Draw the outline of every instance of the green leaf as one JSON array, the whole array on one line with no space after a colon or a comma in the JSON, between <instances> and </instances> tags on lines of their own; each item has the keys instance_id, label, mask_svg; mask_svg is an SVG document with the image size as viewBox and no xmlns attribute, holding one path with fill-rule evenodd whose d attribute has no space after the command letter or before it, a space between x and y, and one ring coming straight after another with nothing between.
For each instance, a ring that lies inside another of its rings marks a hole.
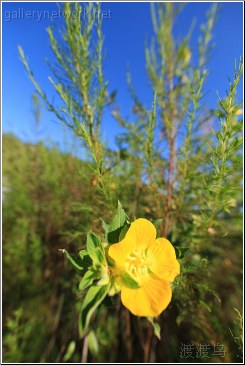
<instances>
[{"instance_id":1,"label":"green leaf","mask_svg":"<svg viewBox=\"0 0 245 365\"><path fill-rule=\"evenodd\" d=\"M25 58L23 49L22 48L19 44L18 47L18 51L21 58L22 59L24 59Z\"/></svg>"},{"instance_id":2,"label":"green leaf","mask_svg":"<svg viewBox=\"0 0 245 365\"><path fill-rule=\"evenodd\" d=\"M208 312L211 312L212 311L209 305L202 300L199 300L199 302L204 308L208 310Z\"/></svg>"},{"instance_id":3,"label":"green leaf","mask_svg":"<svg viewBox=\"0 0 245 365\"><path fill-rule=\"evenodd\" d=\"M100 240L95 234L91 232L87 236L87 243L86 245L87 251L92 260L94 264L106 264L106 260L105 255L104 248Z\"/></svg>"},{"instance_id":4,"label":"green leaf","mask_svg":"<svg viewBox=\"0 0 245 365\"><path fill-rule=\"evenodd\" d=\"M97 283L98 286L102 286L106 285L110 283L110 276L108 271L108 267L104 267L101 272L100 275L100 279Z\"/></svg>"},{"instance_id":5,"label":"green leaf","mask_svg":"<svg viewBox=\"0 0 245 365\"><path fill-rule=\"evenodd\" d=\"M121 288L121 287L117 280L113 277L112 276L110 283L110 288L108 292L109 297L110 296L114 296L116 294L120 292Z\"/></svg>"},{"instance_id":6,"label":"green leaf","mask_svg":"<svg viewBox=\"0 0 245 365\"><path fill-rule=\"evenodd\" d=\"M71 341L68 346L64 356L63 358L63 362L67 362L72 356L75 350L76 345L75 341Z\"/></svg>"},{"instance_id":7,"label":"green leaf","mask_svg":"<svg viewBox=\"0 0 245 365\"><path fill-rule=\"evenodd\" d=\"M154 331L155 336L160 340L161 338L161 333L160 335L161 329L161 328L159 324L155 322L154 321L152 317L147 317L147 320L152 324Z\"/></svg>"},{"instance_id":8,"label":"green leaf","mask_svg":"<svg viewBox=\"0 0 245 365\"><path fill-rule=\"evenodd\" d=\"M118 212L116 216L114 218L112 223L110 224L105 223L102 219L102 226L105 232L105 238L107 242L111 244L116 243L120 241L120 236L121 232L125 225L129 220L129 219L121 205L120 201L118 201Z\"/></svg>"},{"instance_id":9,"label":"green leaf","mask_svg":"<svg viewBox=\"0 0 245 365\"><path fill-rule=\"evenodd\" d=\"M94 286L90 287L83 302L81 311L80 320L80 336L84 336L88 327L91 317L92 316L94 312L106 296L109 289L109 285L105 285L107 286Z\"/></svg>"},{"instance_id":10,"label":"green leaf","mask_svg":"<svg viewBox=\"0 0 245 365\"><path fill-rule=\"evenodd\" d=\"M88 261L86 262L91 263L91 259L89 255L88 254L87 250L80 250L79 253L80 258L84 261Z\"/></svg>"},{"instance_id":11,"label":"green leaf","mask_svg":"<svg viewBox=\"0 0 245 365\"><path fill-rule=\"evenodd\" d=\"M179 259L184 257L190 250L190 248L182 247L176 247L178 246L175 247L176 253L176 257Z\"/></svg>"},{"instance_id":12,"label":"green leaf","mask_svg":"<svg viewBox=\"0 0 245 365\"><path fill-rule=\"evenodd\" d=\"M138 284L127 272L121 271L120 274L122 284L127 287L132 289L136 289L140 287Z\"/></svg>"},{"instance_id":13,"label":"green leaf","mask_svg":"<svg viewBox=\"0 0 245 365\"><path fill-rule=\"evenodd\" d=\"M61 252L65 253L68 259L72 264L80 273L84 273L92 263L90 258L89 258L88 254L84 254L83 257L79 254L70 254L64 249L60 249Z\"/></svg>"},{"instance_id":14,"label":"green leaf","mask_svg":"<svg viewBox=\"0 0 245 365\"><path fill-rule=\"evenodd\" d=\"M88 337L88 345L89 349L93 355L96 355L99 351L99 344L95 334L94 331L90 331L87 337Z\"/></svg>"},{"instance_id":15,"label":"green leaf","mask_svg":"<svg viewBox=\"0 0 245 365\"><path fill-rule=\"evenodd\" d=\"M83 277L79 285L79 290L82 291L89 287L93 282L94 280L99 278L100 276L100 272L96 271L92 269L91 269L87 271Z\"/></svg>"},{"instance_id":16,"label":"green leaf","mask_svg":"<svg viewBox=\"0 0 245 365\"><path fill-rule=\"evenodd\" d=\"M127 223L122 227L119 237L119 241L123 240L130 226L131 225Z\"/></svg>"}]
</instances>

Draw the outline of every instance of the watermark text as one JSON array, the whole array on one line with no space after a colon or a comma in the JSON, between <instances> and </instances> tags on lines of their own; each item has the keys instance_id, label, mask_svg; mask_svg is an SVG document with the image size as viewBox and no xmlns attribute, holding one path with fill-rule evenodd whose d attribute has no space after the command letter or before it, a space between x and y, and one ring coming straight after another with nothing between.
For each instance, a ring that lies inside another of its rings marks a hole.
<instances>
[{"instance_id":1,"label":"watermark text","mask_svg":"<svg viewBox=\"0 0 245 365\"><path fill-rule=\"evenodd\" d=\"M64 18L74 18L80 17L80 19L112 19L112 13L111 9L100 11L93 9L94 10L81 9L78 11L67 11L60 9L51 11L47 10L32 10L21 7L16 10L6 10L4 13L4 21L8 22L16 20L34 20L38 22L45 19L52 20Z\"/></svg>"}]
</instances>

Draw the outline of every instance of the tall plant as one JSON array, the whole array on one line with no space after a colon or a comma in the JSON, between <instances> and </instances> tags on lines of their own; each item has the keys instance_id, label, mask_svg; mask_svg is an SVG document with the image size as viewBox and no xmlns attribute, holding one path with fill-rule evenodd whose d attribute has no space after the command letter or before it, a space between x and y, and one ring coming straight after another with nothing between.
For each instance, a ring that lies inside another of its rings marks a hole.
<instances>
[{"instance_id":1,"label":"tall plant","mask_svg":"<svg viewBox=\"0 0 245 365\"><path fill-rule=\"evenodd\" d=\"M64 3L64 13L76 15L65 17L65 27L61 35L56 35L52 27L47 29L56 64L49 65L53 75L49 79L60 98L61 105L57 106L50 102L31 72L23 50L19 47L20 57L37 92L48 108L83 141L90 157L90 165L94 172L95 185L104 198L103 202L104 210L111 209L114 195L119 195L133 202L130 206L133 219L142 214L148 219L131 220L119 201L117 214L109 225L102 220L103 234L88 233L86 245L76 255L63 251L82 276L79 288L83 292L80 317L80 335L85 338L83 345L84 354L89 340L94 339L95 333L90 331L92 314L98 314L99 306L108 297L120 292L122 301L134 317L122 308L120 302L116 303L117 324L125 317L125 346L128 350L128 361L133 358L131 344L135 337L139 341L144 361L156 360L160 345L166 350L166 341L160 338L160 332L164 330L166 320L180 326L187 318L196 318L196 326L201 326L205 314L211 320L215 300L220 301L211 283L208 261L212 260L212 246L216 232L221 232L225 217L240 204L242 123L239 119L240 105L236 100L236 92L242 73L242 62L237 68L225 99L219 98L217 110L211 111L204 108L203 102L205 81L208 76L208 62L212 49L213 31L217 15L217 4L213 5L207 15L206 24L202 26L198 46L198 60L194 62L193 51L190 46L191 30L177 43L173 31L176 18L181 7L169 2L152 4L151 9L154 36L145 49L146 69L150 82L153 98L152 108L148 108L136 95L130 73L127 77L131 95L134 102L133 111L136 117L133 123L123 117L117 109L112 113L126 132L116 137L119 147L117 164L112 175L109 154L101 136L101 125L104 107L110 102L103 73L103 39L101 18L90 16L81 21L81 6L77 3ZM121 168L133 182L128 191L112 187L112 178L120 184ZM86 13L91 14L95 11L100 14L100 4L85 4ZM174 300L169 309L171 320L162 312L170 302L172 289ZM220 121L219 127L211 131L210 123L218 117ZM138 321L135 316L146 317L148 321ZM159 342L154 341L153 332L159 338Z\"/></svg>"}]
</instances>

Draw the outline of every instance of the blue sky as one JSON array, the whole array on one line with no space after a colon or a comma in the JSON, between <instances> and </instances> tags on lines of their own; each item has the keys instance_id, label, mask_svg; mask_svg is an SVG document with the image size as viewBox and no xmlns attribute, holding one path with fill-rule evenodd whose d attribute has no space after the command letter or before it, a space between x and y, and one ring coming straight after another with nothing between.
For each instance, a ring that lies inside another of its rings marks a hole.
<instances>
[{"instance_id":1,"label":"blue sky","mask_svg":"<svg viewBox=\"0 0 245 365\"><path fill-rule=\"evenodd\" d=\"M57 11L57 3L49 2L45 3L37 2L5 2L2 6L2 25L3 33L2 38L3 62L2 67L3 79L2 83L3 91L3 119L3 133L8 132L14 133L25 141L34 141L40 139L54 143L64 149L65 140L70 143L69 132L57 122L52 114L43 109L40 131L36 133L34 127L34 119L32 111L31 96L34 92L34 88L28 78L18 57L17 46L21 45L28 59L32 70L42 88L50 98L58 101L48 79L50 72L45 62L46 56L52 64L53 57L49 45L48 36L46 30L50 22L47 16L40 19L36 16L31 19L27 15L29 10L44 11ZM125 117L130 112L131 102L126 81L126 75L127 65L129 65L136 91L141 99L151 106L152 94L149 89L149 84L145 70L144 47L146 39L152 35L152 29L149 3L109 3L104 2L101 9L110 14L103 24L105 39L106 58L105 63L105 74L108 81L110 91L117 90L117 101ZM234 59L238 60L243 53L242 43L242 3L225 2L220 4L221 8L218 22L215 29L215 38L216 48L210 63L210 75L205 86L207 93L205 100L209 107L215 107L217 100L216 93L217 89L223 97L228 86L227 77L233 75ZM191 44L195 47L199 33L200 24L205 23L205 14L211 4L207 2L202 3L188 3L177 19L177 26L174 31L178 40L187 32L194 18L196 19L196 23ZM116 121L111 117L109 109L105 113L103 125L103 137L113 148L115 135L120 131ZM238 96L242 98L242 86ZM58 19L54 22L62 23L62 19ZM15 19L17 13L20 19Z\"/></svg>"}]
</instances>

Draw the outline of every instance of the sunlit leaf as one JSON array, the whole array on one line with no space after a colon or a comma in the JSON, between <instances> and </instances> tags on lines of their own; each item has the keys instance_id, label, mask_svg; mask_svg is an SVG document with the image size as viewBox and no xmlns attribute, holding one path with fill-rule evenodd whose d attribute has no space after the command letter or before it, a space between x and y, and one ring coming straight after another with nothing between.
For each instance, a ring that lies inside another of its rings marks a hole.
<instances>
[{"instance_id":1,"label":"sunlit leaf","mask_svg":"<svg viewBox=\"0 0 245 365\"><path fill-rule=\"evenodd\" d=\"M63 362L67 362L72 356L75 350L76 346L76 345L75 341L71 341L68 346L64 356L63 358Z\"/></svg>"},{"instance_id":2,"label":"sunlit leaf","mask_svg":"<svg viewBox=\"0 0 245 365\"><path fill-rule=\"evenodd\" d=\"M94 280L99 278L100 276L100 272L96 271L92 269L91 269L87 271L83 277L79 285L79 290L83 291L84 290L90 286L93 282Z\"/></svg>"},{"instance_id":3,"label":"sunlit leaf","mask_svg":"<svg viewBox=\"0 0 245 365\"><path fill-rule=\"evenodd\" d=\"M92 316L97 307L98 307L105 297L109 289L109 285L105 285L107 286L94 286L90 287L83 302L80 317L80 335L82 336L85 334Z\"/></svg>"},{"instance_id":4,"label":"sunlit leaf","mask_svg":"<svg viewBox=\"0 0 245 365\"><path fill-rule=\"evenodd\" d=\"M87 236L87 241L86 248L88 253L92 260L94 264L106 264L106 262L104 248L100 240L95 234L91 232Z\"/></svg>"},{"instance_id":5,"label":"sunlit leaf","mask_svg":"<svg viewBox=\"0 0 245 365\"><path fill-rule=\"evenodd\" d=\"M96 355L99 351L99 344L96 336L94 331L90 331L88 335L88 345L89 349L93 355Z\"/></svg>"},{"instance_id":6,"label":"sunlit leaf","mask_svg":"<svg viewBox=\"0 0 245 365\"><path fill-rule=\"evenodd\" d=\"M127 222L129 222L129 219L121 205L120 201L118 201L118 212L113 221L110 225L106 223L102 220L102 226L105 232L105 238L107 242L111 244L116 243L120 241L120 235L122 230L125 229L124 227ZM125 230L124 233L126 233Z\"/></svg>"}]
</instances>

